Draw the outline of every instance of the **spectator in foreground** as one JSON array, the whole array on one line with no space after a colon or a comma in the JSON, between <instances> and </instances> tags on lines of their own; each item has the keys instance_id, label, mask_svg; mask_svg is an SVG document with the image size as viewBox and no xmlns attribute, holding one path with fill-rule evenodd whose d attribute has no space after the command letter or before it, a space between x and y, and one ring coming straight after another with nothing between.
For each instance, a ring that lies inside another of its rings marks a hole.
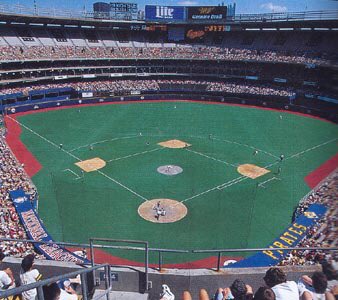
<instances>
[{"instance_id":1,"label":"spectator in foreground","mask_svg":"<svg viewBox=\"0 0 338 300\"><path fill-rule=\"evenodd\" d=\"M50 300L60 300L60 293L61 293L60 289L56 283L51 283L51 284L43 286L43 290L44 298Z\"/></svg>"},{"instance_id":2,"label":"spectator in foreground","mask_svg":"<svg viewBox=\"0 0 338 300\"><path fill-rule=\"evenodd\" d=\"M23 258L21 265L20 275L20 279L21 285L25 285L33 283L41 279L42 276L37 269L33 269L34 260L34 256L33 254L29 254ZM22 299L25 300L35 300L36 294L37 296L37 291L36 289L32 289L22 293Z\"/></svg>"},{"instance_id":3,"label":"spectator in foreground","mask_svg":"<svg viewBox=\"0 0 338 300\"><path fill-rule=\"evenodd\" d=\"M236 279L229 288L223 288L225 289L219 288L217 291L214 298L216 300L230 299L239 300L249 300L253 299L253 292L251 286L245 284L242 280L238 279Z\"/></svg>"},{"instance_id":4,"label":"spectator in foreground","mask_svg":"<svg viewBox=\"0 0 338 300\"><path fill-rule=\"evenodd\" d=\"M72 283L73 279L67 279L66 280L62 280L58 282L58 285L61 290L61 295L63 298L71 300L72 299L76 300L77 298L77 294L72 285ZM74 280L78 280L76 279L74 279ZM76 282L78 281L74 281Z\"/></svg>"},{"instance_id":5,"label":"spectator in foreground","mask_svg":"<svg viewBox=\"0 0 338 300\"><path fill-rule=\"evenodd\" d=\"M0 291L6 290L11 288L15 287L15 283L14 279L13 274L10 268L6 268L8 269L2 270L0 272ZM0 249L0 263L2 262L5 256L3 252Z\"/></svg>"},{"instance_id":6,"label":"spectator in foreground","mask_svg":"<svg viewBox=\"0 0 338 300\"><path fill-rule=\"evenodd\" d=\"M254 296L254 300L275 300L276 298L276 297L272 289L267 287L260 287L256 292Z\"/></svg>"},{"instance_id":7,"label":"spectator in foreground","mask_svg":"<svg viewBox=\"0 0 338 300\"><path fill-rule=\"evenodd\" d=\"M323 272L326 276L328 281L328 290L330 291L336 286L338 286L338 273L331 263L325 262L321 264L323 265L322 266Z\"/></svg>"},{"instance_id":8,"label":"spectator in foreground","mask_svg":"<svg viewBox=\"0 0 338 300\"><path fill-rule=\"evenodd\" d=\"M46 300L76 300L78 299L77 295L73 295L69 294L63 290L59 288L59 287L57 283L53 283L45 286L43 286L43 290L44 296Z\"/></svg>"},{"instance_id":9,"label":"spectator in foreground","mask_svg":"<svg viewBox=\"0 0 338 300\"><path fill-rule=\"evenodd\" d=\"M332 300L334 299L333 295L329 292L326 292L328 284L328 282L327 278L325 274L321 272L314 272L312 276L310 277L306 275L302 276L298 283L299 292L301 300Z\"/></svg>"},{"instance_id":10,"label":"spectator in foreground","mask_svg":"<svg viewBox=\"0 0 338 300\"><path fill-rule=\"evenodd\" d=\"M160 295L160 300L174 300L175 298L174 294L171 292L169 287L167 286L169 285L163 284L162 287L162 291Z\"/></svg>"},{"instance_id":11,"label":"spectator in foreground","mask_svg":"<svg viewBox=\"0 0 338 300\"><path fill-rule=\"evenodd\" d=\"M268 270L263 278L267 286L271 288L275 294L276 298L276 300L299 300L299 296L298 289L296 282L292 281L287 281L286 275L283 270L273 267Z\"/></svg>"}]
</instances>

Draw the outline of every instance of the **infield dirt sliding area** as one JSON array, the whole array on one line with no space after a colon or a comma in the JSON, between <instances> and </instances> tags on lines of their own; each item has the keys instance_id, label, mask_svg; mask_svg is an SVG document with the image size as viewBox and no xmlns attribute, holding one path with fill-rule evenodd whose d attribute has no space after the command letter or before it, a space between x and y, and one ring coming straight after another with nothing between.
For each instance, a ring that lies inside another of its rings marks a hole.
<instances>
[{"instance_id":1,"label":"infield dirt sliding area","mask_svg":"<svg viewBox=\"0 0 338 300\"><path fill-rule=\"evenodd\" d=\"M183 249L206 249L264 247L276 237L290 224L293 211L299 200L311 190L304 178L337 154L338 129L336 125L325 121L289 113L265 110L254 108L190 102L151 102L145 103L130 103L69 108L7 117L9 128L9 144L15 144L14 130L21 128L21 140L42 166L32 178L39 192L39 214L54 240L87 243L90 237L147 240L151 247ZM211 254L183 255L166 254L164 263L180 263L205 258ZM113 250L111 255L142 262L143 252L122 251ZM12 147L18 158L24 154ZM151 262L156 262L157 256L151 254ZM24 161L28 170L30 162ZM335 166L328 165L327 172Z\"/></svg>"}]
</instances>

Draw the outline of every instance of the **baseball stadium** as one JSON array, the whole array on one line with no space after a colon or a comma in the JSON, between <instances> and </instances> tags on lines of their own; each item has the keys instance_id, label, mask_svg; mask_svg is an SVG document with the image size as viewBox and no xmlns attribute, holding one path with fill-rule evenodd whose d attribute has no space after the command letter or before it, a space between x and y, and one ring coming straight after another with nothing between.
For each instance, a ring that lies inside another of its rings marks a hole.
<instances>
[{"instance_id":1,"label":"baseball stadium","mask_svg":"<svg viewBox=\"0 0 338 300\"><path fill-rule=\"evenodd\" d=\"M58 299L56 293L63 299L149 299L175 300L246 299L236 295L236 287L243 283L246 297L265 299L258 295L261 288L271 290L276 300L306 299L307 294L321 294L329 300L336 298L338 286L328 283L338 278L326 273L328 265L337 273L337 170L338 164L337 89L338 9L290 12L237 13L240 3L214 6L146 5L142 8L136 3L96 2L89 11L49 9L34 2L33 6L0 4L0 176L0 258L7 282L0 278L0 299L27 299L27 292L35 291L34 299ZM267 280L270 270L279 270L298 283L297 296L280 296L277 287ZM325 294L316 290L299 288L304 276L314 281L318 272L327 281ZM24 281L24 266L27 261L43 275L43 280ZM222 298L216 295L225 285ZM67 287L64 280L71 280Z\"/></svg>"}]
</instances>

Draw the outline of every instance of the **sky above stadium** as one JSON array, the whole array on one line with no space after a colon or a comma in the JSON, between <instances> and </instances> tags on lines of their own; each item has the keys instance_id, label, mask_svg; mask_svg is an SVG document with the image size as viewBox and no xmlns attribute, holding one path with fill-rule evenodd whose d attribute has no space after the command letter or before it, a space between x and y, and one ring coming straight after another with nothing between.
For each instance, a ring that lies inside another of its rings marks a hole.
<instances>
[{"instance_id":1,"label":"sky above stadium","mask_svg":"<svg viewBox=\"0 0 338 300\"><path fill-rule=\"evenodd\" d=\"M49 8L73 10L84 10L91 11L93 3L98 2L129 2L138 3L140 9L143 9L145 4L166 5L180 5L184 6L207 5L217 5L222 3L227 4L236 2L236 14L245 13L260 13L283 12L308 11L315 10L331 10L338 9L338 0L255 0L236 0L232 1L226 0L140 0L136 1L130 0L81 0L36 0L37 8ZM12 6L17 4L33 8L34 4L34 0L0 0L0 6L4 4Z\"/></svg>"}]
</instances>

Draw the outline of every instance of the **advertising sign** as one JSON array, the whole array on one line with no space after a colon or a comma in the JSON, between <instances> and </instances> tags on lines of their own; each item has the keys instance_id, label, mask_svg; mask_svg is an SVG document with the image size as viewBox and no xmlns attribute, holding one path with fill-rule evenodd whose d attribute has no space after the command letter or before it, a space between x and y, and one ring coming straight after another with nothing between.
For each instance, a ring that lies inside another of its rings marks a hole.
<instances>
[{"instance_id":1,"label":"advertising sign","mask_svg":"<svg viewBox=\"0 0 338 300\"><path fill-rule=\"evenodd\" d=\"M203 39L205 35L205 30L204 32L203 28L189 28L186 33L186 38L190 40L201 40Z\"/></svg>"},{"instance_id":2,"label":"advertising sign","mask_svg":"<svg viewBox=\"0 0 338 300\"><path fill-rule=\"evenodd\" d=\"M30 196L26 194L22 189L18 189L10 192L10 197L14 205L16 210L29 238L33 240L38 241L53 242L52 238L47 231L33 207L30 200ZM40 253L42 253L46 258L54 260L72 262L81 264L90 262L86 259L82 258L62 247L58 245L54 244L34 244L35 249Z\"/></svg>"},{"instance_id":3,"label":"advertising sign","mask_svg":"<svg viewBox=\"0 0 338 300\"><path fill-rule=\"evenodd\" d=\"M262 251L236 263L230 265L228 266L232 268L249 267L260 267L273 266L278 264L291 250L283 250L284 248L295 247L307 235L309 231L326 213L327 209L324 205L320 204L312 204L305 212L296 219L294 223L291 224L269 245L265 248L277 248L280 250L268 250Z\"/></svg>"},{"instance_id":4,"label":"advertising sign","mask_svg":"<svg viewBox=\"0 0 338 300\"><path fill-rule=\"evenodd\" d=\"M213 20L217 21L226 19L227 11L227 7L225 6L197 6L195 7L188 7L187 10L187 16L188 20L197 20L195 21L202 20L213 21Z\"/></svg>"},{"instance_id":5,"label":"advertising sign","mask_svg":"<svg viewBox=\"0 0 338 300\"><path fill-rule=\"evenodd\" d=\"M177 20L177 21L186 19L185 18L185 7L181 6L164 6L150 5L146 5L145 8L145 19L148 20L158 21L161 20L170 20L174 21Z\"/></svg>"}]
</instances>

